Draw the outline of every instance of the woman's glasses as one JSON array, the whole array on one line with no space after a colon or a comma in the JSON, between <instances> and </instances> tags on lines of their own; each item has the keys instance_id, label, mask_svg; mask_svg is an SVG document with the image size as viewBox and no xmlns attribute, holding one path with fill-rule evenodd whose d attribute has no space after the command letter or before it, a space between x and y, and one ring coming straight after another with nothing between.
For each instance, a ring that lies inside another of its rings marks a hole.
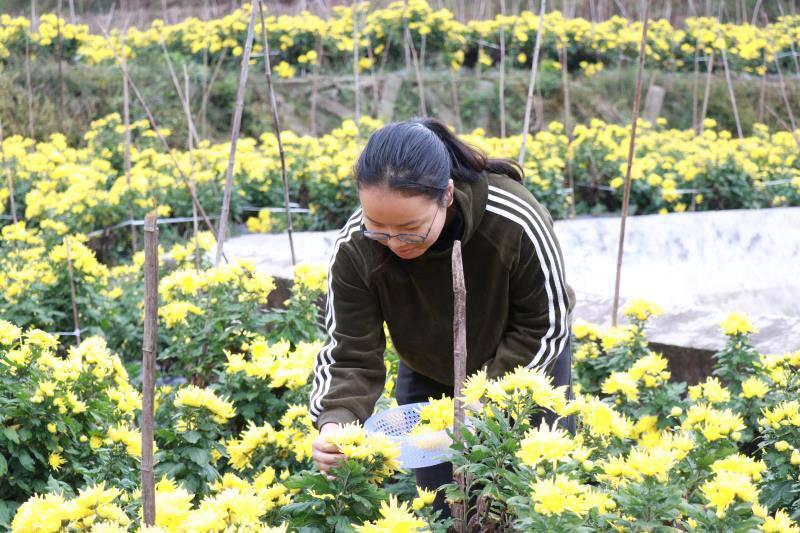
<instances>
[{"instance_id":1,"label":"woman's glasses","mask_svg":"<svg viewBox=\"0 0 800 533\"><path fill-rule=\"evenodd\" d=\"M366 237L383 243L387 242L394 237L402 242L410 244L419 244L425 242L438 215L440 205L437 202L437 207L436 212L426 234L424 235L413 233L400 233L393 235L383 232L379 232L363 229L364 227L363 222L361 233Z\"/></svg>"}]
</instances>

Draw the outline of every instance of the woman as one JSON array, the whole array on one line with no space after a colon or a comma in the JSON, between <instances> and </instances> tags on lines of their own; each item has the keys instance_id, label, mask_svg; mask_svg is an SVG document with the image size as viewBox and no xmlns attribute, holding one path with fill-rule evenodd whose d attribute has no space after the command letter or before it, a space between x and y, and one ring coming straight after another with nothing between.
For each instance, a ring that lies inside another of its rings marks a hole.
<instances>
[{"instance_id":1,"label":"woman","mask_svg":"<svg viewBox=\"0 0 800 533\"><path fill-rule=\"evenodd\" d=\"M571 315L575 301L574 291L565 281L563 259L548 212L523 185L522 169L511 160L488 158L456 137L441 121L427 117L388 124L371 135L354 168L361 207L350 217L335 242L329 267L326 321L328 341L315 360L313 386L309 406L311 417L321 434L313 444L312 460L326 473L344 456L322 437L338 430L340 424L368 419L384 389L386 375L383 357L385 347L384 320L400 358L396 388L396 400L401 405L453 394L453 304L451 254L453 240L461 240L467 299L467 376L485 367L489 379L500 376L520 365L544 369L554 377L554 385L571 385ZM432 490L453 479L450 462L415 470L418 485ZM448 514L443 492L439 490L434 506Z\"/></svg>"}]
</instances>

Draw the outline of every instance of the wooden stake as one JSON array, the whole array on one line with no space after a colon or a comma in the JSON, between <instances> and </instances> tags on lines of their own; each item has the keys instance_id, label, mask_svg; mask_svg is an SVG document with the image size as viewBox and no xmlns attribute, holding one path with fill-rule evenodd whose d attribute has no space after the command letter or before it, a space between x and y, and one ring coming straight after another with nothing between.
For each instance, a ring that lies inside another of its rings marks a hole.
<instances>
[{"instance_id":1,"label":"wooden stake","mask_svg":"<svg viewBox=\"0 0 800 533\"><path fill-rule=\"evenodd\" d=\"M370 38L367 45L367 56L369 59L372 66L370 70L370 74L372 89L372 101L369 110L370 116L375 117L378 115L378 107L380 102L379 85L376 77L375 60L373 52L372 43Z\"/></svg>"},{"instance_id":2,"label":"wooden stake","mask_svg":"<svg viewBox=\"0 0 800 533\"><path fill-rule=\"evenodd\" d=\"M161 35L159 33L159 41L166 61L173 85L184 109L185 114L191 114L191 110L189 100L185 99L171 61L168 51ZM199 146L199 138L194 128L192 120L189 123L191 129L189 130L188 134L194 138L194 142Z\"/></svg>"},{"instance_id":3,"label":"wooden stake","mask_svg":"<svg viewBox=\"0 0 800 533\"><path fill-rule=\"evenodd\" d=\"M244 102L246 84L249 68L249 62L253 40L256 11L255 5L251 5L251 14L241 63L234 114L231 129L231 143L226 176L226 182L223 196L223 200L218 227L215 266L219 265L223 250L223 244L226 239L227 221L229 213L236 147L239 135Z\"/></svg>"},{"instance_id":4,"label":"wooden stake","mask_svg":"<svg viewBox=\"0 0 800 533\"><path fill-rule=\"evenodd\" d=\"M502 17L505 17L506 8L505 5L505 0L500 0L501 22L499 30L500 52L499 94L500 114L500 137L505 139L506 135L505 95L505 63L506 59L505 40L505 29Z\"/></svg>"},{"instance_id":5,"label":"wooden stake","mask_svg":"<svg viewBox=\"0 0 800 533\"><path fill-rule=\"evenodd\" d=\"M73 267L71 259L69 240L69 235L64 238L66 256L68 269L68 274L70 285L71 299L76 339L78 346L81 342L80 329L77 306Z\"/></svg>"},{"instance_id":6,"label":"wooden stake","mask_svg":"<svg viewBox=\"0 0 800 533\"><path fill-rule=\"evenodd\" d=\"M695 47L694 60L694 67L692 91L692 127L693 131L697 132L697 99L699 76L699 49Z\"/></svg>"},{"instance_id":7,"label":"wooden stake","mask_svg":"<svg viewBox=\"0 0 800 533\"><path fill-rule=\"evenodd\" d=\"M796 74L800 77L800 59L798 59L798 55L795 48L794 40L790 40L789 43L792 54L791 56L795 65ZM782 6L782 2L777 2L777 6L779 10L780 16L785 16L785 14ZM795 17L795 9L794 0L793 0L791 6L791 15ZM769 24L768 18L765 11L763 14L765 20L765 24Z\"/></svg>"},{"instance_id":8,"label":"wooden stake","mask_svg":"<svg viewBox=\"0 0 800 533\"><path fill-rule=\"evenodd\" d=\"M766 88L767 82L767 70L766 63L763 64L765 69L764 73L761 77L761 81L759 95L759 99L757 119L758 122L763 122L764 111L765 97Z\"/></svg>"},{"instance_id":9,"label":"wooden stake","mask_svg":"<svg viewBox=\"0 0 800 533\"><path fill-rule=\"evenodd\" d=\"M200 113L201 115L201 128L203 137L207 138L208 134L207 129L207 107L212 87L218 76L227 54L227 48L224 48L217 61L213 69L212 74L205 87L201 101Z\"/></svg>"},{"instance_id":10,"label":"wooden stake","mask_svg":"<svg viewBox=\"0 0 800 533\"><path fill-rule=\"evenodd\" d=\"M311 105L309 116L310 123L309 127L311 136L316 136L317 129L316 118L317 88L323 49L321 36L317 34L315 48L317 55L312 74Z\"/></svg>"},{"instance_id":11,"label":"wooden stake","mask_svg":"<svg viewBox=\"0 0 800 533\"><path fill-rule=\"evenodd\" d=\"M463 387L466 377L467 342L466 337L466 291L463 267L461 241L455 239L452 250L452 267L454 302L453 336L454 350L454 418L453 431L456 439L461 440L461 432L465 419L465 413L462 399ZM470 495L466 495L467 502L455 502L452 507L452 514L456 531L461 532L466 532L466 514ZM454 474L454 479L458 484L461 491L466 494L466 481L463 473Z\"/></svg>"},{"instance_id":12,"label":"wooden stake","mask_svg":"<svg viewBox=\"0 0 800 533\"><path fill-rule=\"evenodd\" d=\"M738 138L743 140L743 134L733 87L730 71L728 65L726 49L727 45L725 45L722 49L723 64L727 86L737 129Z\"/></svg>"},{"instance_id":13,"label":"wooden stake","mask_svg":"<svg viewBox=\"0 0 800 533\"><path fill-rule=\"evenodd\" d=\"M575 191L572 167L572 161L570 148L572 141L571 113L569 91L569 76L567 70L567 54L566 45L562 45L559 50L561 62L562 81L564 104L564 112L565 130L568 137L566 158L568 185L571 194L567 197L569 204L569 214L571 219L576 218L575 203Z\"/></svg>"},{"instance_id":14,"label":"wooden stake","mask_svg":"<svg viewBox=\"0 0 800 533\"><path fill-rule=\"evenodd\" d=\"M522 167L525 156L526 142L530 127L530 117L533 100L533 95L538 67L538 61L542 38L542 31L546 0L541 0L538 24L537 32L530 73L523 126L520 150L518 157L518 164Z\"/></svg>"},{"instance_id":15,"label":"wooden stake","mask_svg":"<svg viewBox=\"0 0 800 533\"><path fill-rule=\"evenodd\" d=\"M782 98L786 107L790 121L790 125L789 129L798 147L800 148L800 139L796 131L797 128L792 108L789 102L784 80L777 55L773 59L774 61L779 80L779 85L781 92ZM768 20L765 12L764 15L765 23L768 24ZM793 57L794 55L794 47L792 43ZM781 7L781 12L783 15L783 11ZM797 60L795 55L795 57L795 63Z\"/></svg>"},{"instance_id":16,"label":"wooden stake","mask_svg":"<svg viewBox=\"0 0 800 533\"><path fill-rule=\"evenodd\" d=\"M419 65L417 54L408 25L408 17L407 13L408 7L408 0L404 0L404 11L403 15L404 25L404 33L407 46L411 53L412 61L415 71L417 83L419 106L419 112L422 117L427 117L426 105L424 93L424 85Z\"/></svg>"},{"instance_id":17,"label":"wooden stake","mask_svg":"<svg viewBox=\"0 0 800 533\"><path fill-rule=\"evenodd\" d=\"M124 52L126 35L126 29L122 31L121 41L122 53L121 58L125 68L121 69L123 76L123 113L124 135L124 169L128 193L132 195L131 178L131 144L130 117L129 84L126 57ZM136 228L132 223L131 228L131 237L132 253L138 252L138 236ZM134 203L131 201L130 206L129 217L131 220L135 219Z\"/></svg>"},{"instance_id":18,"label":"wooden stake","mask_svg":"<svg viewBox=\"0 0 800 533\"><path fill-rule=\"evenodd\" d=\"M155 212L146 215L144 226L144 250L145 254L144 271L144 331L142 357L142 407L140 424L142 437L141 450L142 451L140 468L143 517L145 526L153 526L155 522L155 496L153 462L155 366L157 343L158 283L158 231Z\"/></svg>"},{"instance_id":19,"label":"wooden stake","mask_svg":"<svg viewBox=\"0 0 800 533\"><path fill-rule=\"evenodd\" d=\"M776 56L774 60L778 76L783 101L786 106L790 122L790 127L791 133L799 149L800 147L800 139L797 134L796 129L796 124L793 112L786 92L785 85L780 65Z\"/></svg>"},{"instance_id":20,"label":"wooden stake","mask_svg":"<svg viewBox=\"0 0 800 533\"><path fill-rule=\"evenodd\" d=\"M62 7L62 0L58 0L57 5L56 23L57 23L57 48L58 78L59 85L58 102L58 117L59 131L64 133L64 82L62 68L62 43L63 39L60 26Z\"/></svg>"},{"instance_id":21,"label":"wooden stake","mask_svg":"<svg viewBox=\"0 0 800 533\"><path fill-rule=\"evenodd\" d=\"M742 129L737 106L727 59L727 43L724 43L722 49L723 66L726 82L734 116L738 137L739 139L743 139ZM720 1L720 7L719 14L717 18L717 35L719 38L722 13L724 4ZM737 3L737 9L740 7Z\"/></svg>"},{"instance_id":22,"label":"wooden stake","mask_svg":"<svg viewBox=\"0 0 800 533\"><path fill-rule=\"evenodd\" d=\"M353 31L353 65L354 87L354 110L357 138L360 142L360 129L359 125L360 121L360 98L359 75L358 65L359 59L358 26L358 0L353 0L352 5Z\"/></svg>"},{"instance_id":23,"label":"wooden stake","mask_svg":"<svg viewBox=\"0 0 800 533\"><path fill-rule=\"evenodd\" d=\"M617 326L617 321L622 261L624 245L625 227L628 209L631 183L631 171L633 163L635 143L636 125L638 118L642 81L642 75L645 59L645 48L649 14L650 0L646 0L643 18L643 27L638 60L637 77L632 121L623 197L618 252L617 256L616 275L612 315L612 326Z\"/></svg>"},{"instance_id":24,"label":"wooden stake","mask_svg":"<svg viewBox=\"0 0 800 533\"><path fill-rule=\"evenodd\" d=\"M449 68L448 71L450 86L451 95L453 107L455 112L457 123L455 126L457 127L457 132L461 133L463 129L460 104L458 94L458 90L455 79L454 73L452 68Z\"/></svg>"},{"instance_id":25,"label":"wooden stake","mask_svg":"<svg viewBox=\"0 0 800 533\"><path fill-rule=\"evenodd\" d=\"M262 38L264 42L265 73L269 94L274 128L279 150L279 155L281 163L281 171L284 193L284 199L285 213L287 225L287 231L291 254L292 266L296 265L296 260L295 251L293 243L293 227L290 206L288 180L285 162L285 158L280 131L280 124L277 109L277 104L273 88L271 74L271 65L269 59L269 46L264 16L263 11L262 0L258 0L262 27Z\"/></svg>"},{"instance_id":26,"label":"wooden stake","mask_svg":"<svg viewBox=\"0 0 800 533\"><path fill-rule=\"evenodd\" d=\"M34 140L34 126L33 103L33 94L31 78L29 41L28 32L24 32L25 36L25 59L24 64L26 83L26 87L28 106L28 129L30 138Z\"/></svg>"},{"instance_id":27,"label":"wooden stake","mask_svg":"<svg viewBox=\"0 0 800 533\"><path fill-rule=\"evenodd\" d=\"M192 191L196 196L196 184L194 176L193 144L191 133L194 127L189 105L190 99L190 88L188 71L185 64L183 64L183 69L185 88L184 93L185 101L184 108L186 116L187 126L187 141L189 153L190 171L190 182ZM199 226L196 206L192 203L192 212L193 232L195 247L195 266L196 270L200 271L200 262L201 256L198 233L199 233Z\"/></svg>"},{"instance_id":28,"label":"wooden stake","mask_svg":"<svg viewBox=\"0 0 800 533\"><path fill-rule=\"evenodd\" d=\"M707 113L707 109L710 92L710 85L712 76L712 72L715 58L715 52L712 48L711 54L708 60L707 73L702 106L700 116L698 120L698 134L704 132L704 123Z\"/></svg>"}]
</instances>

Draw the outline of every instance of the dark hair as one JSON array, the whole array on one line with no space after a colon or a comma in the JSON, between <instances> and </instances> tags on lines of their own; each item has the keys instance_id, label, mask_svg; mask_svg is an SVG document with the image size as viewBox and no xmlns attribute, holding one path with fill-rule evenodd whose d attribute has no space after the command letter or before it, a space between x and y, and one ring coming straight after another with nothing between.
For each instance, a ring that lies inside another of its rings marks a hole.
<instances>
[{"instance_id":1,"label":"dark hair","mask_svg":"<svg viewBox=\"0 0 800 533\"><path fill-rule=\"evenodd\" d=\"M440 119L424 117L414 117L408 120L390 123L373 132L355 164L356 185L359 189L376 185L385 186L406 195L424 195L441 203L450 178L457 182L473 182L479 180L482 172L504 174L521 183L524 177L524 170L517 162L510 159L489 158L480 150L462 141ZM403 263L394 259L394 254L383 246L375 243L375 259L378 264L370 276L379 272L388 263Z\"/></svg>"},{"instance_id":2,"label":"dark hair","mask_svg":"<svg viewBox=\"0 0 800 533\"><path fill-rule=\"evenodd\" d=\"M388 124L371 134L355 165L356 184L358 188L376 185L383 185L405 194L414 195L420 194L440 200L450 178L456 181L472 182L478 180L482 171L505 174L519 182L523 181L524 171L518 163L510 159L488 158L483 152L459 139L443 122L435 118L415 117L408 120Z\"/></svg>"}]
</instances>

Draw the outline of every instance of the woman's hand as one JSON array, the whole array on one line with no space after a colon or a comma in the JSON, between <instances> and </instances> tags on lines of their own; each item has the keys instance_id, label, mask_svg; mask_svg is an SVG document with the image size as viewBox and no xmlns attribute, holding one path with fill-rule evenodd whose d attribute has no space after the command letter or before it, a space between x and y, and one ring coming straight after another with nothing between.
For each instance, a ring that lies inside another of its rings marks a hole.
<instances>
[{"instance_id":1,"label":"woman's hand","mask_svg":"<svg viewBox=\"0 0 800 533\"><path fill-rule=\"evenodd\" d=\"M312 444L312 459L319 470L326 474L329 480L334 477L328 474L329 470L334 467L337 463L345 458L336 445L328 442L324 437L337 433L342 428L338 423L330 422L323 425L319 434Z\"/></svg>"}]
</instances>

